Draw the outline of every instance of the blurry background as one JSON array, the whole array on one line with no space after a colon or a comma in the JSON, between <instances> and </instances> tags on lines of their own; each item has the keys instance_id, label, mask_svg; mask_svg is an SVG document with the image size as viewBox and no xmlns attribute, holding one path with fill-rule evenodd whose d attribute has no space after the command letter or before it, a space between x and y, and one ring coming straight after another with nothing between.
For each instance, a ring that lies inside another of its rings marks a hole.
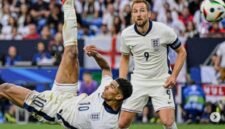
<instances>
[{"instance_id":1,"label":"blurry background","mask_svg":"<svg viewBox=\"0 0 225 129\"><path fill-rule=\"evenodd\" d=\"M211 112L218 112L221 116L220 123L225 123L225 25L225 19L218 23L209 23L203 19L200 13L199 7L202 0L148 0L152 7L152 11L151 20L162 22L173 28L186 48L188 55L186 62L178 78L176 87L174 91L177 110L176 111L176 121L179 123L212 123L209 118ZM34 90L43 91L51 88L63 51L62 27L63 23L63 15L60 0L0 0L0 83L7 82L15 83ZM91 44L95 44L101 52L110 63L115 77L118 75L120 38L121 30L132 24L130 19L131 15L130 0L76 0L75 4L79 25L79 30L78 34L79 40L79 59L81 67L79 93L92 93L97 87L101 77L101 74L97 65L93 60L84 55L83 50L84 45ZM30 114L6 101L0 100L0 123L19 123L36 122L36 120L30 116ZM142 123L159 123L158 117L154 114L150 100L146 106L142 114L138 114L135 122ZM172 68L176 57L176 53L171 50L169 56ZM132 63L130 68L132 71Z\"/></svg>"}]
</instances>

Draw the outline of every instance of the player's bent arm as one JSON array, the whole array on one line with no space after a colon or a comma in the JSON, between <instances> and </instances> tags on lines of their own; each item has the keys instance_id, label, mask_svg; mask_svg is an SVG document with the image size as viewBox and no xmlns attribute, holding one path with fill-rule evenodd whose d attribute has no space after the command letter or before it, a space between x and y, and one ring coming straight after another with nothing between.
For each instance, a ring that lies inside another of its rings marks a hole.
<instances>
[{"instance_id":1,"label":"player's bent arm","mask_svg":"<svg viewBox=\"0 0 225 129\"><path fill-rule=\"evenodd\" d=\"M129 54L122 54L121 57L120 64L119 73L119 77L124 78L126 79L127 77L129 66L129 61L130 57Z\"/></svg>"},{"instance_id":2,"label":"player's bent arm","mask_svg":"<svg viewBox=\"0 0 225 129\"><path fill-rule=\"evenodd\" d=\"M175 50L177 54L177 56L174 68L172 73L172 77L173 75L176 79L185 61L186 57L187 56L186 51L183 45L182 45L176 49Z\"/></svg>"},{"instance_id":3,"label":"player's bent arm","mask_svg":"<svg viewBox=\"0 0 225 129\"><path fill-rule=\"evenodd\" d=\"M109 75L107 76L112 76L111 68L110 67L106 60L100 55L102 54L96 53L93 57L99 66L102 70L102 76Z\"/></svg>"}]
</instances>

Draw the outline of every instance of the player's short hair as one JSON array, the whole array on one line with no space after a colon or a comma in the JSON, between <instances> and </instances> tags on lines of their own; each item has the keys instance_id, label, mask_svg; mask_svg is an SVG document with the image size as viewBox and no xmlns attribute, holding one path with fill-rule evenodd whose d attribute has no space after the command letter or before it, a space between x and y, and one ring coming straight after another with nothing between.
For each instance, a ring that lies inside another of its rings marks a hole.
<instances>
[{"instance_id":1,"label":"player's short hair","mask_svg":"<svg viewBox=\"0 0 225 129\"><path fill-rule=\"evenodd\" d=\"M131 4L131 9L133 9L134 4L139 3L144 3L146 6L148 11L150 11L150 5L148 1L144 0L133 0Z\"/></svg>"},{"instance_id":2,"label":"player's short hair","mask_svg":"<svg viewBox=\"0 0 225 129\"><path fill-rule=\"evenodd\" d=\"M119 88L122 92L123 96L123 100L124 100L131 96L133 89L132 90L132 85L128 80L121 78L117 78L115 81L119 84Z\"/></svg>"}]
</instances>

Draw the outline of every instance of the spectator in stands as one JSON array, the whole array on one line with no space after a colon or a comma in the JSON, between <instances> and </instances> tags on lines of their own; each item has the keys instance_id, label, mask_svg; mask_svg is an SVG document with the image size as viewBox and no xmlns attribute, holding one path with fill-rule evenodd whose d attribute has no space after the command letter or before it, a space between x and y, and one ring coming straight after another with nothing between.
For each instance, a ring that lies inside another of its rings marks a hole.
<instances>
[{"instance_id":1,"label":"spectator in stands","mask_svg":"<svg viewBox=\"0 0 225 129\"><path fill-rule=\"evenodd\" d=\"M58 29L58 25L61 23L63 23L63 13L60 11L61 5L54 3L56 4L50 4L50 14L47 18L47 24L50 28L51 34L54 35L57 33Z\"/></svg>"},{"instance_id":2,"label":"spectator in stands","mask_svg":"<svg viewBox=\"0 0 225 129\"><path fill-rule=\"evenodd\" d=\"M83 31L79 32L83 37L88 37L96 35L95 34L94 30L91 29L89 25L85 24L87 25L83 25L82 28L82 30Z\"/></svg>"},{"instance_id":3,"label":"spectator in stands","mask_svg":"<svg viewBox=\"0 0 225 129\"><path fill-rule=\"evenodd\" d=\"M216 22L212 23L212 24L209 28L209 32L207 36L209 37L216 38L220 38L225 37L225 29L221 26L220 26L218 22Z\"/></svg>"},{"instance_id":4,"label":"spectator in stands","mask_svg":"<svg viewBox=\"0 0 225 129\"><path fill-rule=\"evenodd\" d=\"M85 93L89 95L95 91L98 87L98 84L95 80L94 81L90 72L84 72L83 75L83 80L80 85L79 94Z\"/></svg>"},{"instance_id":5,"label":"spectator in stands","mask_svg":"<svg viewBox=\"0 0 225 129\"><path fill-rule=\"evenodd\" d=\"M190 11L191 14L194 15L196 11L200 9L200 6L201 0L191 0L188 5L188 7Z\"/></svg>"},{"instance_id":6,"label":"spectator in stands","mask_svg":"<svg viewBox=\"0 0 225 129\"><path fill-rule=\"evenodd\" d=\"M8 20L11 15L10 6L8 3L1 4L3 5L3 6L1 10L2 10L2 16L0 20L0 22L3 26L3 27L7 25L8 24Z\"/></svg>"},{"instance_id":7,"label":"spectator in stands","mask_svg":"<svg viewBox=\"0 0 225 129\"><path fill-rule=\"evenodd\" d=\"M28 14L29 16L29 9L28 5L24 4L22 4L21 6L20 4L18 19L18 23L19 27L23 27L24 25L25 19Z\"/></svg>"},{"instance_id":8,"label":"spectator in stands","mask_svg":"<svg viewBox=\"0 0 225 129\"><path fill-rule=\"evenodd\" d=\"M12 28L16 27L14 28L17 28L17 23L15 18L11 16L9 16L7 25L3 26L2 31L2 37L1 35L2 39L4 39L10 35L11 35L12 29Z\"/></svg>"},{"instance_id":9,"label":"spectator in stands","mask_svg":"<svg viewBox=\"0 0 225 129\"><path fill-rule=\"evenodd\" d=\"M122 26L122 22L119 16L114 16L113 20L113 24L111 28L111 31L112 35L117 35L121 32Z\"/></svg>"},{"instance_id":10,"label":"spectator in stands","mask_svg":"<svg viewBox=\"0 0 225 129\"><path fill-rule=\"evenodd\" d=\"M188 22L193 22L193 14L192 16L188 8L189 7L184 7L179 17L179 18L183 23L185 26L186 26Z\"/></svg>"},{"instance_id":11,"label":"spectator in stands","mask_svg":"<svg viewBox=\"0 0 225 129\"><path fill-rule=\"evenodd\" d=\"M17 50L15 46L10 46L8 49L8 54L5 58L5 66L11 66L15 65L16 60L17 61L21 61L21 57L18 55Z\"/></svg>"},{"instance_id":12,"label":"spectator in stands","mask_svg":"<svg viewBox=\"0 0 225 129\"><path fill-rule=\"evenodd\" d=\"M214 62L214 67L217 72L219 72L219 82L225 82L225 41L221 43L218 48L216 54L213 59L215 60L213 60Z\"/></svg>"},{"instance_id":13,"label":"spectator in stands","mask_svg":"<svg viewBox=\"0 0 225 129\"><path fill-rule=\"evenodd\" d=\"M183 105L182 103L183 111L183 117L185 122L188 123L195 123L200 121L200 118L202 114L204 109L205 99L205 95L203 90L200 85L194 84L190 84L184 88L182 93Z\"/></svg>"},{"instance_id":14,"label":"spectator in stands","mask_svg":"<svg viewBox=\"0 0 225 129\"><path fill-rule=\"evenodd\" d=\"M102 24L100 30L96 36L110 36L109 31L106 24Z\"/></svg>"},{"instance_id":15,"label":"spectator in stands","mask_svg":"<svg viewBox=\"0 0 225 129\"><path fill-rule=\"evenodd\" d=\"M59 31L55 36L54 40L52 41L51 41L49 49L52 56L53 58L54 56L55 60L54 65L57 65L58 66L61 60L64 49L63 44L62 35Z\"/></svg>"},{"instance_id":16,"label":"spectator in stands","mask_svg":"<svg viewBox=\"0 0 225 129\"><path fill-rule=\"evenodd\" d=\"M186 36L186 38L190 38L199 37L199 35L194 23L190 21L188 22L187 22L185 34Z\"/></svg>"},{"instance_id":17,"label":"spectator in stands","mask_svg":"<svg viewBox=\"0 0 225 129\"><path fill-rule=\"evenodd\" d=\"M115 12L115 10L113 4L108 4L107 6L107 10L105 12L103 16L102 23L107 25L107 26L110 31L113 24L113 19Z\"/></svg>"},{"instance_id":18,"label":"spectator in stands","mask_svg":"<svg viewBox=\"0 0 225 129\"><path fill-rule=\"evenodd\" d=\"M38 51L33 57L32 61L32 65L52 65L53 63L53 59L52 61L50 53L46 51L45 46L43 42L39 42L37 45L37 51Z\"/></svg>"},{"instance_id":19,"label":"spectator in stands","mask_svg":"<svg viewBox=\"0 0 225 129\"><path fill-rule=\"evenodd\" d=\"M125 26L123 27L129 27L127 26L131 25L131 8L129 4L125 5L125 6L123 10L121 14L120 12L120 16L122 21Z\"/></svg>"},{"instance_id":20,"label":"spectator in stands","mask_svg":"<svg viewBox=\"0 0 225 129\"><path fill-rule=\"evenodd\" d=\"M23 37L25 38L23 39L29 40L33 40L41 38L40 37L36 30L36 25L35 24L31 24L27 27L29 28L29 33Z\"/></svg>"},{"instance_id":21,"label":"spectator in stands","mask_svg":"<svg viewBox=\"0 0 225 129\"><path fill-rule=\"evenodd\" d=\"M11 30L11 33L10 34L5 36L5 40L22 40L23 38L21 34L19 33L18 32L17 27L13 27ZM0 37L0 39L1 39L1 38Z\"/></svg>"},{"instance_id":22,"label":"spectator in stands","mask_svg":"<svg viewBox=\"0 0 225 129\"><path fill-rule=\"evenodd\" d=\"M31 9L30 13L32 17L33 17L36 22L37 20L37 29L40 30L41 30L41 29L46 23L46 18L49 14L50 13L49 10L49 3L48 3L43 0L37 0L31 5L30 9Z\"/></svg>"},{"instance_id":23,"label":"spectator in stands","mask_svg":"<svg viewBox=\"0 0 225 129\"><path fill-rule=\"evenodd\" d=\"M92 20L99 17L99 4L98 6L99 2L98 1L92 0L87 0L85 3L84 7L84 11L83 16L84 17L87 19Z\"/></svg>"},{"instance_id":24,"label":"spectator in stands","mask_svg":"<svg viewBox=\"0 0 225 129\"><path fill-rule=\"evenodd\" d=\"M98 0L97 7L96 11L97 9L98 11L98 15L101 19L103 16L104 12L106 9L106 5L104 3L105 0Z\"/></svg>"},{"instance_id":25,"label":"spectator in stands","mask_svg":"<svg viewBox=\"0 0 225 129\"><path fill-rule=\"evenodd\" d=\"M49 28L50 27L46 25L46 26L43 27L41 31L41 39L45 40L49 40L53 37L51 37L51 33Z\"/></svg>"}]
</instances>

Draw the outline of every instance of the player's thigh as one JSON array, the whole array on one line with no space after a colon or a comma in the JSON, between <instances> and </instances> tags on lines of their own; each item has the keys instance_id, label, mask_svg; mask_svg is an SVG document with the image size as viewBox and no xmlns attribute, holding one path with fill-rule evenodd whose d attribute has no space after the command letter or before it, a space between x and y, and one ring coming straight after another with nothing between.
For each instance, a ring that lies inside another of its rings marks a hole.
<instances>
[{"instance_id":1,"label":"player's thigh","mask_svg":"<svg viewBox=\"0 0 225 129\"><path fill-rule=\"evenodd\" d=\"M58 69L56 76L56 82L64 84L67 83L74 83L78 82L79 63L78 58L78 50L77 45L73 45L65 47L61 62Z\"/></svg>"},{"instance_id":2,"label":"player's thigh","mask_svg":"<svg viewBox=\"0 0 225 129\"><path fill-rule=\"evenodd\" d=\"M150 94L152 101L153 106L155 111L156 112L162 109L168 108L175 109L174 99L173 98L173 94L171 89L167 89L162 86L158 86L154 87L155 88L151 90L152 94Z\"/></svg>"},{"instance_id":3,"label":"player's thigh","mask_svg":"<svg viewBox=\"0 0 225 129\"><path fill-rule=\"evenodd\" d=\"M47 122L45 121L55 122L57 118L57 114L61 108L64 102L68 101L74 96L71 94L62 94L64 95L55 94L55 93L51 91L47 91L40 93L33 91L26 99L24 104L24 108L28 110L30 112L40 121Z\"/></svg>"},{"instance_id":4,"label":"player's thigh","mask_svg":"<svg viewBox=\"0 0 225 129\"><path fill-rule=\"evenodd\" d=\"M136 82L131 84L133 84L133 91L131 96L126 100L125 101L122 106L122 110L124 111L131 112L140 113L142 112L144 107L147 103L149 98L148 91L148 87L142 87L141 85L137 85L141 83Z\"/></svg>"},{"instance_id":5,"label":"player's thigh","mask_svg":"<svg viewBox=\"0 0 225 129\"><path fill-rule=\"evenodd\" d=\"M59 95L63 96L64 95L68 96L68 94L73 95L70 97L77 96L78 84L79 83L71 84L64 84L60 83L62 84L56 82L55 80L51 90L52 91L56 94Z\"/></svg>"}]
</instances>

